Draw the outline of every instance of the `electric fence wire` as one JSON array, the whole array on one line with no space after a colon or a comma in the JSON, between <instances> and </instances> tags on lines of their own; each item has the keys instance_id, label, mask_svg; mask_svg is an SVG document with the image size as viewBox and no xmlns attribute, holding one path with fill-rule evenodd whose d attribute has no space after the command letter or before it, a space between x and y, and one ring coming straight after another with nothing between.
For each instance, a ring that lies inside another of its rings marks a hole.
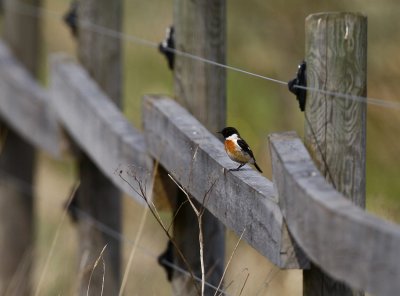
<instances>
[{"instance_id":1,"label":"electric fence wire","mask_svg":"<svg viewBox=\"0 0 400 296\"><path fill-rule=\"evenodd\" d=\"M158 49L159 43L133 35L121 32L99 25L86 21L78 20L79 26L96 33L101 34L124 41ZM400 102L367 97L342 93L310 87L295 85L294 88L296 88L344 99L391 109L400 110ZM259 74L240 68L221 63L183 51L166 47L165 50L180 56L232 71L258 78L278 84L287 86L288 82ZM50 9L22 3L16 0L17 6L11 6L11 9L15 9L15 12L40 18L48 16L59 20L63 20L64 14ZM6 11L9 7L4 7Z\"/></svg>"},{"instance_id":2,"label":"electric fence wire","mask_svg":"<svg viewBox=\"0 0 400 296\"><path fill-rule=\"evenodd\" d=\"M78 216L87 220L95 228L101 232L110 236L122 243L127 244L132 246L136 243L134 240L125 236L121 233L115 230L101 222L85 211L76 206L70 205L70 208L73 209ZM9 173L4 171L0 169L0 183L8 182L13 185L19 191L27 196L27 197L32 194L33 188L30 184L23 180L17 178ZM179 266L163 258L160 262L164 264L187 277L191 277L191 273ZM158 258L158 255L150 251L148 247L145 247L137 243L137 248L144 254L149 257L153 259L157 262ZM222 295L229 295L227 291L217 287L210 283L205 280L205 285L210 288L216 291ZM196 281L201 283L202 279L194 275L194 278ZM50 199L55 205L54 199Z\"/></svg>"}]
</instances>

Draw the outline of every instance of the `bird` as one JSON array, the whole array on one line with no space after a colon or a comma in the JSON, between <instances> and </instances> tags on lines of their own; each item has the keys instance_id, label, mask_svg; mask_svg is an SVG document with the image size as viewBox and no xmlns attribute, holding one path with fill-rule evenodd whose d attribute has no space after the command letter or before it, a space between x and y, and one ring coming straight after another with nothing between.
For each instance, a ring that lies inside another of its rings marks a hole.
<instances>
[{"instance_id":1,"label":"bird","mask_svg":"<svg viewBox=\"0 0 400 296\"><path fill-rule=\"evenodd\" d=\"M243 167L246 163L250 163L254 165L257 170L261 173L263 172L257 164L254 156L252 151L246 141L241 138L239 133L237 129L233 127L226 127L217 133L222 134L225 139L224 144L225 150L230 159L240 164L236 169L230 169L230 171L239 171L241 167Z\"/></svg>"}]
</instances>

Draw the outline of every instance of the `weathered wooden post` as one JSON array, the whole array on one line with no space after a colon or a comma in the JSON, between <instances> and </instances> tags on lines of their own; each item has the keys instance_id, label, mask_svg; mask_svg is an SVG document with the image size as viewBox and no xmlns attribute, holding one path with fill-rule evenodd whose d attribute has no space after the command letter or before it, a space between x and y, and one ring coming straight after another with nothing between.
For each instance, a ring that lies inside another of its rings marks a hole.
<instances>
[{"instance_id":1,"label":"weathered wooden post","mask_svg":"<svg viewBox=\"0 0 400 296\"><path fill-rule=\"evenodd\" d=\"M105 0L79 0L78 7L79 30L78 35L79 42L78 51L79 60L108 96L119 106L121 101L121 57L122 57L120 40L102 34L90 28L91 24L103 26L117 31L121 31L122 15L122 0L111 1ZM82 153L79 165L81 182L77 194L77 206L112 229L119 232L121 228L121 198L119 190L104 176L86 155ZM97 229L84 217L79 217L80 269L82 278L79 284L79 295L86 295L89 278L95 262L104 246L107 245L104 255L106 269L104 287L104 295L118 295L120 280L120 244L117 239L101 232ZM93 274L90 286L90 295L101 295L103 272L101 263Z\"/></svg>"},{"instance_id":2,"label":"weathered wooden post","mask_svg":"<svg viewBox=\"0 0 400 296\"><path fill-rule=\"evenodd\" d=\"M24 140L11 129L2 123L2 127L6 132L4 145L1 149L0 162L0 257L3 261L0 265L0 295L7 293L15 295L31 295L31 276L32 254L34 233L33 210L33 187L22 191L16 184L7 179L7 174L28 184L33 184L33 175L35 155L34 148ZM18 1L6 0L3 2L4 8L4 38L16 56L21 62L34 76L38 76L39 68L40 46L40 28L39 19L19 12L19 5L27 4L40 6L41 0L24 0Z\"/></svg>"},{"instance_id":3,"label":"weathered wooden post","mask_svg":"<svg viewBox=\"0 0 400 296\"><path fill-rule=\"evenodd\" d=\"M175 91L178 102L186 108L200 120L210 131L215 132L222 129L226 122L226 70L177 55L175 59ZM174 4L174 20L176 49L225 64L226 34L226 6L224 0L191 1L181 0L176 0ZM224 266L225 233L223 225L212 215L207 210L203 219L204 246L205 250L204 257L206 281L217 287L221 278ZM191 207L187 204L181 208L174 224L174 238L197 276L201 278L197 220ZM173 278L173 288L175 294L186 295L192 295L197 293L190 278L175 272ZM182 194L178 194L177 207L186 199ZM214 289L207 288L204 295L214 295ZM175 256L176 263L186 269L180 260L178 255ZM191 168L187 168L189 174Z\"/></svg>"},{"instance_id":4,"label":"weathered wooden post","mask_svg":"<svg viewBox=\"0 0 400 296\"><path fill-rule=\"evenodd\" d=\"M366 103L310 90L307 94L307 98L305 114L305 143L317 166L333 186L360 207L365 207L365 168L366 146ZM367 30L367 18L360 13L321 13L308 16L306 20L306 55L308 87L312 88L358 96L366 96ZM304 295L310 296L315 295L363 295L363 292L355 291L325 274L315 265L310 270L304 271L303 290Z\"/></svg>"}]
</instances>

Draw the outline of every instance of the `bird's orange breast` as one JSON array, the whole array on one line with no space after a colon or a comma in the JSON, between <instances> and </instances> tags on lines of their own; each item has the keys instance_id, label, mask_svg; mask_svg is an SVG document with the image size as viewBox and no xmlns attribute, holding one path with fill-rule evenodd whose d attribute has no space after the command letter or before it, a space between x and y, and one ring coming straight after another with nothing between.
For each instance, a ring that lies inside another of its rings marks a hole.
<instances>
[{"instance_id":1,"label":"bird's orange breast","mask_svg":"<svg viewBox=\"0 0 400 296\"><path fill-rule=\"evenodd\" d=\"M232 140L225 140L224 145L226 151L229 157L234 161L240 163L245 163L249 162L250 158L248 154L242 152L242 151L238 145Z\"/></svg>"},{"instance_id":2,"label":"bird's orange breast","mask_svg":"<svg viewBox=\"0 0 400 296\"><path fill-rule=\"evenodd\" d=\"M224 144L226 152L229 153L233 153L237 150L236 145L234 142L235 141L229 140L225 140Z\"/></svg>"}]
</instances>

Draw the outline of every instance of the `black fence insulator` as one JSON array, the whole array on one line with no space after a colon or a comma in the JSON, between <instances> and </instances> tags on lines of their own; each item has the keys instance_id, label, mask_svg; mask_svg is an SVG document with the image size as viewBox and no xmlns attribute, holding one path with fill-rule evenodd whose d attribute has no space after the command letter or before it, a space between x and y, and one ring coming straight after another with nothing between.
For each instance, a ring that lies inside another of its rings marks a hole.
<instances>
[{"instance_id":1,"label":"black fence insulator","mask_svg":"<svg viewBox=\"0 0 400 296\"><path fill-rule=\"evenodd\" d=\"M307 93L306 89L297 87L299 86L301 87L305 87L307 86L306 73L306 62L304 61L298 66L298 70L295 78L289 81L288 84L289 91L290 91L297 96L296 97L299 103L300 110L304 112L306 103L306 97Z\"/></svg>"},{"instance_id":2,"label":"black fence insulator","mask_svg":"<svg viewBox=\"0 0 400 296\"><path fill-rule=\"evenodd\" d=\"M159 265L160 265L165 269L167 276L168 281L172 281L173 272L173 268L167 264L165 263L167 262L171 262L172 264L174 260L173 251L173 245L171 241L168 241L167 247L165 251L161 254L159 255L158 260Z\"/></svg>"},{"instance_id":3,"label":"black fence insulator","mask_svg":"<svg viewBox=\"0 0 400 296\"><path fill-rule=\"evenodd\" d=\"M78 36L78 14L77 16L78 3L77 1L73 1L70 6L69 10L68 11L64 16L63 19L70 29L73 36L76 37Z\"/></svg>"},{"instance_id":4,"label":"black fence insulator","mask_svg":"<svg viewBox=\"0 0 400 296\"><path fill-rule=\"evenodd\" d=\"M78 194L79 188L72 194L74 194L70 201L65 202L64 207L65 207L70 218L72 223L77 223L79 218L79 211Z\"/></svg>"},{"instance_id":5,"label":"black fence insulator","mask_svg":"<svg viewBox=\"0 0 400 296\"><path fill-rule=\"evenodd\" d=\"M159 44L159 51L163 54L164 54L167 60L169 69L172 70L174 69L174 64L175 56L174 51L175 47L174 34L174 28L175 27L171 26L167 28L166 32L166 36L164 40Z\"/></svg>"}]
</instances>

